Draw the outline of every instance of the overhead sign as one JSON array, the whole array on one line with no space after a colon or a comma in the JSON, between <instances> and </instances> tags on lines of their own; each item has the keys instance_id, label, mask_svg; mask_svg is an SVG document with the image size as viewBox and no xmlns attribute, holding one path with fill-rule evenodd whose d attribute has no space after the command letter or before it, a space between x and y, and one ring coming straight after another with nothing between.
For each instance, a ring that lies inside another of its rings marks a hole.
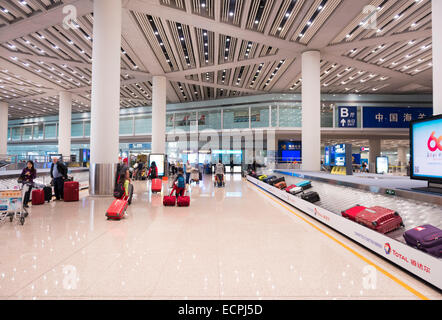
<instances>
[{"instance_id":1,"label":"overhead sign","mask_svg":"<svg viewBox=\"0 0 442 320\"><path fill-rule=\"evenodd\" d=\"M363 124L364 128L409 128L410 122L416 120L424 119L432 116L433 112L433 108L418 108L396 107L363 107Z\"/></svg>"},{"instance_id":2,"label":"overhead sign","mask_svg":"<svg viewBox=\"0 0 442 320\"><path fill-rule=\"evenodd\" d=\"M338 108L339 116L339 127L342 128L357 128L357 107L340 107Z\"/></svg>"}]
</instances>

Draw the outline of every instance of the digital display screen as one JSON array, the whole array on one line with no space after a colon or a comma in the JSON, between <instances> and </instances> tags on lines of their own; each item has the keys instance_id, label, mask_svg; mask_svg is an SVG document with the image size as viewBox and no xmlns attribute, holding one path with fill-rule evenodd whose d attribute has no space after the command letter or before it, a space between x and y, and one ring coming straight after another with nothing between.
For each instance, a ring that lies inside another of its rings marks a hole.
<instances>
[{"instance_id":1,"label":"digital display screen","mask_svg":"<svg viewBox=\"0 0 442 320\"><path fill-rule=\"evenodd\" d=\"M414 178L426 180L435 180L439 182L442 180L442 116L438 116L421 121L412 122L410 135L411 141L411 157L412 161L411 166L411 177Z\"/></svg>"},{"instance_id":2,"label":"digital display screen","mask_svg":"<svg viewBox=\"0 0 442 320\"><path fill-rule=\"evenodd\" d=\"M295 161L301 161L301 151L297 150L293 151L283 150L282 153L282 161L286 162Z\"/></svg>"},{"instance_id":3,"label":"digital display screen","mask_svg":"<svg viewBox=\"0 0 442 320\"><path fill-rule=\"evenodd\" d=\"M151 154L149 157L149 168L152 164L152 162L155 162L158 170L158 176L164 176L165 174L164 166L165 160L165 156L161 154Z\"/></svg>"},{"instance_id":4,"label":"digital display screen","mask_svg":"<svg viewBox=\"0 0 442 320\"><path fill-rule=\"evenodd\" d=\"M377 157L376 164L376 170L377 174L384 174L388 173L389 162L388 161L388 157Z\"/></svg>"}]
</instances>

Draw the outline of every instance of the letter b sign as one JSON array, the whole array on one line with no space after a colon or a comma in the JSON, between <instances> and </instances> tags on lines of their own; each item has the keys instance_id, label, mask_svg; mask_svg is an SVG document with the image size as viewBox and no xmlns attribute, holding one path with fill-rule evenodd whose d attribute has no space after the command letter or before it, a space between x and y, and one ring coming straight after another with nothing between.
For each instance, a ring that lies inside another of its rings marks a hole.
<instances>
[{"instance_id":1,"label":"letter b sign","mask_svg":"<svg viewBox=\"0 0 442 320\"><path fill-rule=\"evenodd\" d=\"M348 118L349 116L349 109L347 108L340 108L341 115L339 116L342 118Z\"/></svg>"}]
</instances>

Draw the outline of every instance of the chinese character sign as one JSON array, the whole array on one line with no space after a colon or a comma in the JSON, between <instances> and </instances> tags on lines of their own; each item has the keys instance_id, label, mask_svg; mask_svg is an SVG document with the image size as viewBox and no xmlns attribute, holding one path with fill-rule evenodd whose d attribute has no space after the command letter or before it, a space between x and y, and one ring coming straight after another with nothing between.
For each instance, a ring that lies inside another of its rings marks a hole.
<instances>
[{"instance_id":1,"label":"chinese character sign","mask_svg":"<svg viewBox=\"0 0 442 320\"><path fill-rule=\"evenodd\" d=\"M397 107L363 107L363 124L364 128L409 128L410 122L414 120L425 119L423 118L431 117L433 113L433 108L425 108L421 107L417 108Z\"/></svg>"}]
</instances>

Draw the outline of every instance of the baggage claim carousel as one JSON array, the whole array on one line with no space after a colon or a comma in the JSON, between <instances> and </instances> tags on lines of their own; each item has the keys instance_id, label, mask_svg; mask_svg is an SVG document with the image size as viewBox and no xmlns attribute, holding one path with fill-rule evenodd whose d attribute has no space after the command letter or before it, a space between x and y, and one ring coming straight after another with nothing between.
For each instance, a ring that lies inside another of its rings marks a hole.
<instances>
[{"instance_id":1,"label":"baggage claim carousel","mask_svg":"<svg viewBox=\"0 0 442 320\"><path fill-rule=\"evenodd\" d=\"M442 229L442 206L438 204L438 200L433 203L370 191L363 187L359 189L347 186L324 182L314 177L307 177L291 172L273 170L260 173L270 176L284 177L288 186L307 180L312 180L312 188L306 191L316 191L320 197L320 202L310 203L301 199L299 195L295 196L252 177L247 175L247 180L274 196L300 210L322 223L343 234L398 266L408 271L442 291L442 259L433 256L407 245L403 237L404 231L426 224L430 224ZM359 204L367 207L380 206L396 210L402 218L405 228L401 228L386 234L382 234L342 217L341 212Z\"/></svg>"},{"instance_id":2,"label":"baggage claim carousel","mask_svg":"<svg viewBox=\"0 0 442 320\"><path fill-rule=\"evenodd\" d=\"M11 190L19 186L17 181L21 173L21 170L9 171L0 171L0 190ZM68 175L73 177L75 181L79 181L81 190L89 188L89 168L68 168ZM46 185L50 184L51 180L50 173L50 169L37 169L38 171L37 177L34 181L37 187L42 187Z\"/></svg>"}]
</instances>

